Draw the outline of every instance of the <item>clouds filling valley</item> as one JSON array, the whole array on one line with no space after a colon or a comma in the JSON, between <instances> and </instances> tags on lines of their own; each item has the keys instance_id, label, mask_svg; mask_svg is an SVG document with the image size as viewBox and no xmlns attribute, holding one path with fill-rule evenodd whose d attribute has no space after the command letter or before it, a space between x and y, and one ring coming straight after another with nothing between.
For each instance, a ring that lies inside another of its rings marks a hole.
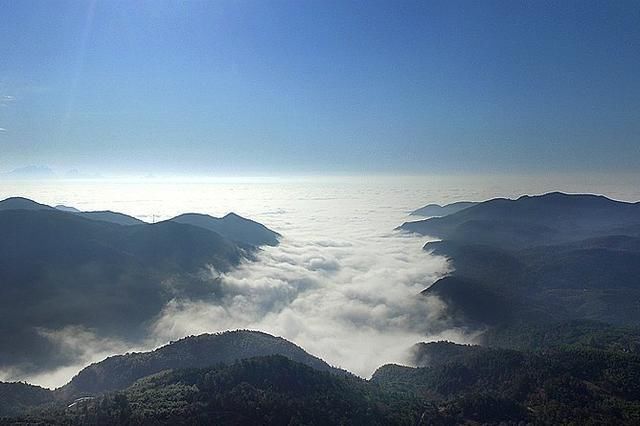
<instances>
[{"instance_id":1,"label":"clouds filling valley","mask_svg":"<svg viewBox=\"0 0 640 426\"><path fill-rule=\"evenodd\" d=\"M258 187L261 191L243 193L233 186L226 192L219 189L199 204L189 204L184 191L161 195L177 208L217 214L215 204L239 206L241 215L255 219L284 235L279 245L260 249L255 256L224 273L205 265L195 278L195 292L184 292L184 277L175 277L161 282L145 284L148 289L158 288L170 296L141 327L141 333L129 336L98 329L84 323L70 323L63 327L38 328L35 332L52 346L29 365L13 365L0 371L0 381L23 380L48 387L61 386L82 368L107 356L131 351L150 350L186 336L238 329L260 330L289 340L331 364L367 378L380 366L386 363L410 364L410 350L414 343L444 339L464 343L473 341L474 332L449 326L444 311L445 307L438 298L421 296L420 292L449 272L450 266L445 258L426 253L422 248L428 239L391 230L406 219L412 200L425 198L408 191L397 191L364 186L347 191L340 185L308 187L308 185ZM132 192L130 201L124 200L118 204L126 211L149 210ZM166 208L161 216L171 217L179 212ZM105 208L96 203L94 209ZM85 193L82 199L92 200Z\"/></svg>"},{"instance_id":2,"label":"clouds filling valley","mask_svg":"<svg viewBox=\"0 0 640 426\"><path fill-rule=\"evenodd\" d=\"M228 274L219 275L212 271L212 280L223 295L218 303L175 299L167 305L153 328L153 338L160 344L186 335L240 328L256 329L281 336L335 365L367 378L381 364L392 362L406 363L409 349L415 342L438 339L468 341L470 337L464 331L447 328L441 317L443 306L435 297L420 297L419 292L448 271L445 258L430 255L421 250L424 240L411 236L394 233L355 241L320 241L285 240L278 246L264 249L256 262L247 262Z\"/></svg>"}]
</instances>

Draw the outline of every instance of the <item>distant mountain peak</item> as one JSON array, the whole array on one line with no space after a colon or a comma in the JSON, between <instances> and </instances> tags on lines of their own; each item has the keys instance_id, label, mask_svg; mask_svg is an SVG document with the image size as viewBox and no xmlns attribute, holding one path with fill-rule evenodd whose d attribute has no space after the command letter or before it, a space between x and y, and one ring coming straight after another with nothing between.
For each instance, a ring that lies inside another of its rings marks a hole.
<instances>
[{"instance_id":1,"label":"distant mountain peak","mask_svg":"<svg viewBox=\"0 0 640 426\"><path fill-rule=\"evenodd\" d=\"M231 212L220 218L214 217L209 215L196 213L188 213L182 214L171 219L169 221L200 227L215 232L232 241L253 246L260 246L265 245L274 246L278 244L280 235L276 232L259 223L241 216L235 213Z\"/></svg>"}]
</instances>

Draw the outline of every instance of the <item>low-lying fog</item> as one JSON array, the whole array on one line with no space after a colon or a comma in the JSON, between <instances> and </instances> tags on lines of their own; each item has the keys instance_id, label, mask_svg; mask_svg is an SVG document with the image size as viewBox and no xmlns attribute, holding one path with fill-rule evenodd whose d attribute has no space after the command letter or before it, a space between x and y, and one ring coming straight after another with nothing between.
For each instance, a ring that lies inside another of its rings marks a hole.
<instances>
[{"instance_id":1,"label":"low-lying fog","mask_svg":"<svg viewBox=\"0 0 640 426\"><path fill-rule=\"evenodd\" d=\"M449 329L438 318L443 307L436 299L426 300L417 294L449 270L445 259L430 255L421 249L427 239L393 232L394 228L407 220L410 211L430 202L444 203L462 200L481 200L497 196L509 196L553 190L599 192L615 198L638 199L637 186L615 183L617 192L610 192L614 182L571 180L521 178L517 179L415 177L411 178L237 179L198 181L194 180L96 181L58 181L47 184L32 182L9 183L0 188L1 198L20 195L53 205L64 204L84 210L112 210L130 214L149 222L165 219L184 212L198 212L221 216L230 211L258 221L283 235L280 246L262 249L255 262L247 262L225 276L211 270L212 279L219 278L225 295L218 304L186 300L172 300L150 328L148 338L133 347L75 327L42 331L76 355L77 363L43 374L25 377L13 372L4 372L4 380L22 380L50 387L62 385L84 366L114 353L153 348L187 335L241 328L257 329L287 338L330 363L367 378L380 365L391 362L406 363L408 348L416 342L443 338L460 342L472 342L474 335L463 330Z\"/></svg>"}]
</instances>

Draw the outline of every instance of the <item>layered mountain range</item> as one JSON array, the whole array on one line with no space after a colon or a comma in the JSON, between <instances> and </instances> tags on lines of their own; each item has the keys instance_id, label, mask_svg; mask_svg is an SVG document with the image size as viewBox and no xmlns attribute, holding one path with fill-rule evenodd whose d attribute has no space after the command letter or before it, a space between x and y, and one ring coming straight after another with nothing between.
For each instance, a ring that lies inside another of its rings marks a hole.
<instances>
[{"instance_id":1,"label":"layered mountain range","mask_svg":"<svg viewBox=\"0 0 640 426\"><path fill-rule=\"evenodd\" d=\"M505 326L517 323L535 324L566 320L589 319L620 325L640 325L640 204L615 201L602 196L556 193L537 196L524 196L515 200L495 199L476 204L452 214L403 224L400 229L442 239L425 244L424 250L449 258L454 271L425 290L424 295L436 295L446 301L451 317L458 323L480 327L484 325Z\"/></svg>"},{"instance_id":2,"label":"layered mountain range","mask_svg":"<svg viewBox=\"0 0 640 426\"><path fill-rule=\"evenodd\" d=\"M152 224L145 223L136 218L120 213L108 211L93 212L65 211L22 198L10 198L0 202L0 308L2 315L0 328L0 370L15 369L25 372L35 372L71 363L65 351L51 339L51 333L69 327L86 329L102 336L134 341L144 334L149 323L171 299L178 297L216 298L216 275L207 272L211 267L221 273L235 267L243 258L251 258L260 246L277 244L280 235L258 223L233 214L220 218L191 214Z\"/></svg>"}]
</instances>

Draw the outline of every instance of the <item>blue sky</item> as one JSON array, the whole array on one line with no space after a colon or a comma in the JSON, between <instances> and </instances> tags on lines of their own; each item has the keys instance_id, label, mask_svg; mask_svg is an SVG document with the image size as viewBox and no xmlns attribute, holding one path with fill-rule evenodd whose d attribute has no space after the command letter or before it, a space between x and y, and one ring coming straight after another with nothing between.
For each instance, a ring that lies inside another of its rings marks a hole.
<instances>
[{"instance_id":1,"label":"blue sky","mask_svg":"<svg viewBox=\"0 0 640 426\"><path fill-rule=\"evenodd\" d=\"M98 173L215 174L363 173L407 173L634 172L640 164L640 3L636 1L384 1L103 1L0 1L0 171L33 164Z\"/></svg>"}]
</instances>

